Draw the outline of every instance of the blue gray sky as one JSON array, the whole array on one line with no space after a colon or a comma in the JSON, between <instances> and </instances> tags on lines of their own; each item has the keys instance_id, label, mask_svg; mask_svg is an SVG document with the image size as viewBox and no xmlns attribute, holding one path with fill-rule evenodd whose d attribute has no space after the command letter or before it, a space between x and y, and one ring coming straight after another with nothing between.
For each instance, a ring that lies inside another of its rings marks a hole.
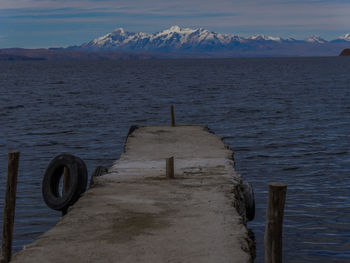
<instances>
[{"instance_id":1,"label":"blue gray sky","mask_svg":"<svg viewBox=\"0 0 350 263\"><path fill-rule=\"evenodd\" d=\"M202 27L212 31L224 33L233 33L243 36L258 34L303 39L312 35L317 35L329 40L350 32L350 0L178 0L174 1L166 0L71 0L0 0L0 48L21 47L31 48L38 47L63 47L73 45L78 45L110 32L115 28L122 27L128 31L137 32L141 31L151 33L166 29L173 25L194 28Z\"/></svg>"}]
</instances>

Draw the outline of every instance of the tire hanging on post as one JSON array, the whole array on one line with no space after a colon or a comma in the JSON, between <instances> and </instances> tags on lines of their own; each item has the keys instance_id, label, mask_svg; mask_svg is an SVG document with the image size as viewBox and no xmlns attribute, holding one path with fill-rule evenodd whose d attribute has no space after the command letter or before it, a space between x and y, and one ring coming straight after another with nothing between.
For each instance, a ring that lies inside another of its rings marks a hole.
<instances>
[{"instance_id":1,"label":"tire hanging on post","mask_svg":"<svg viewBox=\"0 0 350 263\"><path fill-rule=\"evenodd\" d=\"M68 154L62 154L55 157L50 163L47 168L43 179L42 186L42 190L43 198L47 206L55 210L62 211L66 211L68 207L74 204L79 198L81 194L85 192L87 184L88 175L86 166L84 162L78 157ZM61 195L59 192L59 188L60 180L63 174L64 168L68 169L69 176L69 180L68 189Z\"/></svg>"}]
</instances>

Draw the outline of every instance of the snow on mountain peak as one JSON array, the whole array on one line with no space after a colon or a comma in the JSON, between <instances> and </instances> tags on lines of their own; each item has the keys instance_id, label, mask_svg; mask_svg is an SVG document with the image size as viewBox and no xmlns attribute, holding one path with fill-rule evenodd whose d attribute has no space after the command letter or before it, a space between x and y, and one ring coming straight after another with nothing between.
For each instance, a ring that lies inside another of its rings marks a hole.
<instances>
[{"instance_id":1,"label":"snow on mountain peak","mask_svg":"<svg viewBox=\"0 0 350 263\"><path fill-rule=\"evenodd\" d=\"M169 31L174 32L180 32L181 30L181 28L179 26L175 25L173 26L171 26L169 30L168 28Z\"/></svg>"},{"instance_id":2,"label":"snow on mountain peak","mask_svg":"<svg viewBox=\"0 0 350 263\"><path fill-rule=\"evenodd\" d=\"M122 28L116 28L118 29L114 29L110 34L111 36L118 37L116 36L123 37L128 37L126 36L130 35L130 33L126 31Z\"/></svg>"},{"instance_id":3,"label":"snow on mountain peak","mask_svg":"<svg viewBox=\"0 0 350 263\"><path fill-rule=\"evenodd\" d=\"M163 31L159 32L159 34L164 35L176 33L181 34L188 34L192 33L196 31L195 29L187 28L182 28L176 25L171 27L170 28Z\"/></svg>"},{"instance_id":4,"label":"snow on mountain peak","mask_svg":"<svg viewBox=\"0 0 350 263\"><path fill-rule=\"evenodd\" d=\"M124 34L125 32L126 31L122 28L117 28L113 30L113 34L114 32Z\"/></svg>"},{"instance_id":5,"label":"snow on mountain peak","mask_svg":"<svg viewBox=\"0 0 350 263\"><path fill-rule=\"evenodd\" d=\"M349 33L342 35L337 38L339 39L347 41L350 41L350 33Z\"/></svg>"},{"instance_id":6,"label":"snow on mountain peak","mask_svg":"<svg viewBox=\"0 0 350 263\"><path fill-rule=\"evenodd\" d=\"M314 36L310 37L304 40L311 43L315 43L322 44L327 42L327 41L318 36Z\"/></svg>"},{"instance_id":7,"label":"snow on mountain peak","mask_svg":"<svg viewBox=\"0 0 350 263\"><path fill-rule=\"evenodd\" d=\"M255 35L248 38L248 39L255 40L260 40L275 41L279 41L283 40L279 37L265 36L267 35L257 34L259 35Z\"/></svg>"}]
</instances>

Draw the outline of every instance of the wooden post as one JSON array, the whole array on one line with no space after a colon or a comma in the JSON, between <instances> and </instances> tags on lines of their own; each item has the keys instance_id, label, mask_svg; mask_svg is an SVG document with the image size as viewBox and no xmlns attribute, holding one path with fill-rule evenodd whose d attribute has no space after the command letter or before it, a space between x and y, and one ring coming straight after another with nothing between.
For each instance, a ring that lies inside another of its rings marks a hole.
<instances>
[{"instance_id":1,"label":"wooden post","mask_svg":"<svg viewBox=\"0 0 350 263\"><path fill-rule=\"evenodd\" d=\"M174 108L172 104L170 107L171 122L173 128L174 126L175 128L175 123Z\"/></svg>"},{"instance_id":2,"label":"wooden post","mask_svg":"<svg viewBox=\"0 0 350 263\"><path fill-rule=\"evenodd\" d=\"M171 157L166 159L166 177L169 178L174 178L174 157Z\"/></svg>"},{"instance_id":3,"label":"wooden post","mask_svg":"<svg viewBox=\"0 0 350 263\"><path fill-rule=\"evenodd\" d=\"M266 213L266 224L264 240L265 246L265 263L282 263L282 232L283 220L284 208L286 196L287 184L277 182L273 182L268 185L269 194L268 192L268 205Z\"/></svg>"},{"instance_id":4,"label":"wooden post","mask_svg":"<svg viewBox=\"0 0 350 263\"><path fill-rule=\"evenodd\" d=\"M19 152L9 152L8 155L7 181L6 184L6 194L4 207L3 220L2 243L2 252L3 262L10 262L12 246L13 230L15 212L16 196L17 183L19 160Z\"/></svg>"}]
</instances>

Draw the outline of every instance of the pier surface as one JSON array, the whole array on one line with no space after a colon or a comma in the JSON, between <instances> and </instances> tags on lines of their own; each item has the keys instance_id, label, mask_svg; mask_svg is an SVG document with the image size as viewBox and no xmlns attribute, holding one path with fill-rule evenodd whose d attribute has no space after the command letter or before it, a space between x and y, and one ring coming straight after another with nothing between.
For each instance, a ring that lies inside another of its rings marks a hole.
<instances>
[{"instance_id":1,"label":"pier surface","mask_svg":"<svg viewBox=\"0 0 350 263\"><path fill-rule=\"evenodd\" d=\"M244 213L238 211L242 210L242 201L237 190L242 182L239 175L234 171L232 153L220 138L209 132L206 128L199 126L153 126L137 128L128 138L125 147L125 151L109 170L108 174L94 179L95 186L87 191L59 222L51 229L21 251L14 255L11 262L32 263L49 262L150 262L154 263L173 262L235 262L239 263L252 262L251 243L245 223ZM170 180L165 177L166 158L174 156L175 178Z\"/></svg>"}]
</instances>

